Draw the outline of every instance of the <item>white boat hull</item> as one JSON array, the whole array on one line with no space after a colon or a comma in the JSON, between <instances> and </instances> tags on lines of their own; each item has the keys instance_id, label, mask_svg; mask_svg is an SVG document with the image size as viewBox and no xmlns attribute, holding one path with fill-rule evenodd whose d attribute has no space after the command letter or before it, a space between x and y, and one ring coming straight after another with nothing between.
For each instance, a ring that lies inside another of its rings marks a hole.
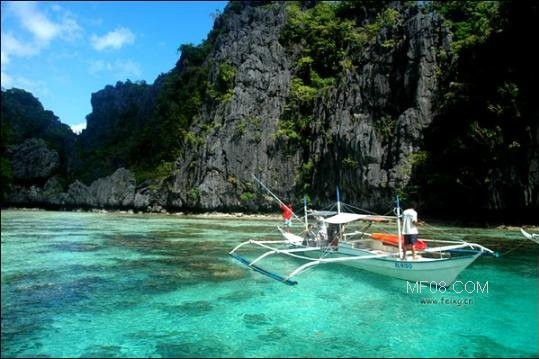
<instances>
[{"instance_id":1,"label":"white boat hull","mask_svg":"<svg viewBox=\"0 0 539 359\"><path fill-rule=\"evenodd\" d=\"M280 241L248 240L236 246L229 254L240 262L265 275L290 285L298 284L292 278L310 268L323 264L338 263L390 277L415 282L428 282L432 288L433 282L438 286L450 286L464 269L482 254L491 254L497 256L495 252L479 244L452 240L433 240L429 242L441 244L433 247L426 245L426 239L417 241L423 246L415 246L420 250L415 259L408 257L400 259L401 241L401 215L398 196L395 216L384 216L369 214L360 214L341 210L342 206L350 207L340 201L337 188L337 211L309 211L304 200L305 228L301 236L291 233L287 230L277 227L284 238ZM273 255L284 255L306 261L285 276L263 269L258 262ZM385 222L394 220L397 225L397 234L371 233L362 232L374 222ZM247 259L235 252L248 243L266 249L264 253L252 260ZM365 229L345 232L344 227L359 221L369 222ZM261 185L283 206L283 202L277 197L261 182L253 176L256 181ZM317 225L316 235L308 220L308 216L316 219ZM339 243L336 249L327 247ZM523 230L524 236L533 237Z\"/></svg>"},{"instance_id":2,"label":"white boat hull","mask_svg":"<svg viewBox=\"0 0 539 359\"><path fill-rule=\"evenodd\" d=\"M338 262L340 264L365 270L375 273L395 278L414 282L425 281L430 283L434 281L437 285L444 286L449 285L455 281L458 275L472 263L481 253L477 254L457 257L436 259L428 258L423 258L416 260L402 260L393 257L383 258L374 258L362 260L354 260ZM371 256L374 254L367 250L358 249L345 245L340 245L338 251L329 254L324 258L329 258L346 255L355 256ZM304 252L306 256L313 258L320 257L323 253L320 251Z\"/></svg>"}]
</instances>

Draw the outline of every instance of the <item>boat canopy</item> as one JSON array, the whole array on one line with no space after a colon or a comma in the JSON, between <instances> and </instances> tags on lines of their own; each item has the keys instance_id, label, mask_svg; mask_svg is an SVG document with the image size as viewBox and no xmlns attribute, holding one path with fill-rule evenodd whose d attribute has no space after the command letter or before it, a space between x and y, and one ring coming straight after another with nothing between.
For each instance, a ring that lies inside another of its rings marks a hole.
<instances>
[{"instance_id":1,"label":"boat canopy","mask_svg":"<svg viewBox=\"0 0 539 359\"><path fill-rule=\"evenodd\" d=\"M314 216L318 216L325 217L332 216L338 213L337 211L333 211L315 210L307 210L308 215Z\"/></svg>"},{"instance_id":2,"label":"boat canopy","mask_svg":"<svg viewBox=\"0 0 539 359\"><path fill-rule=\"evenodd\" d=\"M396 217L388 216L372 215L364 214L359 214L342 212L330 217L325 219L325 222L333 224L344 224L360 220L380 222L384 222L397 219Z\"/></svg>"}]
</instances>

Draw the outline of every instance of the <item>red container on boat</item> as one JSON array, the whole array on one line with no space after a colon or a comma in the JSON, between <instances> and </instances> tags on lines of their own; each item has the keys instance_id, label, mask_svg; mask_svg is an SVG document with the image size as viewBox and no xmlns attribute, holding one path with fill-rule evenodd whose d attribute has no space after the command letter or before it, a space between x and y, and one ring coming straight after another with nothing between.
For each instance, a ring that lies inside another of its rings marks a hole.
<instances>
[{"instance_id":1,"label":"red container on boat","mask_svg":"<svg viewBox=\"0 0 539 359\"><path fill-rule=\"evenodd\" d=\"M371 238L382 241L385 244L394 246L398 246L398 237L396 234L378 233L372 233L370 236ZM427 243L420 239L419 238L415 246L417 250L423 250L427 248Z\"/></svg>"}]
</instances>

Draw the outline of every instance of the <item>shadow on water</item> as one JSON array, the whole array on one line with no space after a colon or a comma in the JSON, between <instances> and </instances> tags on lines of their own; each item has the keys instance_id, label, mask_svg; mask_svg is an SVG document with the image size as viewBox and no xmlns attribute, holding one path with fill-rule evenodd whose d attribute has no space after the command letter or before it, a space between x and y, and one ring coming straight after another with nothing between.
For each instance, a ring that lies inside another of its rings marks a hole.
<instances>
[{"instance_id":1,"label":"shadow on water","mask_svg":"<svg viewBox=\"0 0 539 359\"><path fill-rule=\"evenodd\" d=\"M271 324L271 319L267 318L265 314L259 313L261 314L244 314L242 320L245 324L247 328L254 329L255 329L260 326L266 326Z\"/></svg>"},{"instance_id":2,"label":"shadow on water","mask_svg":"<svg viewBox=\"0 0 539 359\"><path fill-rule=\"evenodd\" d=\"M107 241L102 245L109 247L131 250L142 254L151 255L151 254L158 255L187 256L202 254L207 256L218 255L222 255L230 250L228 244L218 241L214 241L206 240L202 241L198 240L183 240L173 241L166 239L151 237L143 235L111 235L106 237Z\"/></svg>"},{"instance_id":3,"label":"shadow on water","mask_svg":"<svg viewBox=\"0 0 539 359\"><path fill-rule=\"evenodd\" d=\"M233 354L231 348L225 344L225 342L217 337L213 336L205 336L202 338L198 338L190 332L185 332L183 335L174 337L164 341L158 341L155 347L155 352L156 356L167 358L175 357L180 358L209 357L237 357L237 354Z\"/></svg>"},{"instance_id":4,"label":"shadow on water","mask_svg":"<svg viewBox=\"0 0 539 359\"><path fill-rule=\"evenodd\" d=\"M114 263L108 267L109 273L114 267L114 287L111 298L117 297L119 301L125 298L126 293L136 292L140 295L149 295L176 291L188 285L196 285L203 282L219 282L235 280L243 278L247 275L247 270L221 259L192 256L194 257L173 257L130 259L115 259Z\"/></svg>"},{"instance_id":5,"label":"shadow on water","mask_svg":"<svg viewBox=\"0 0 539 359\"><path fill-rule=\"evenodd\" d=\"M247 301L253 298L264 296L266 295L263 291L243 290L238 290L226 295L218 297L218 301L225 300L235 302L240 302Z\"/></svg>"},{"instance_id":6,"label":"shadow on water","mask_svg":"<svg viewBox=\"0 0 539 359\"><path fill-rule=\"evenodd\" d=\"M54 317L59 314L71 310L75 313L106 281L99 277L88 277L66 282L55 281L54 272L47 271L39 274L13 276L9 279L13 285L2 289L2 308L1 312L2 332L2 356L17 356L30 350L34 353L39 353L39 340L28 340L36 336L44 327L49 329ZM19 341L26 343L32 343L31 346L25 345L18 346L14 344ZM17 352L9 352L10 348L17 348Z\"/></svg>"},{"instance_id":7,"label":"shadow on water","mask_svg":"<svg viewBox=\"0 0 539 359\"><path fill-rule=\"evenodd\" d=\"M57 251L66 252L93 252L102 249L101 245L89 243L69 242L59 242L61 243L56 243L48 245L49 252L59 252ZM47 251L42 251L45 252Z\"/></svg>"},{"instance_id":8,"label":"shadow on water","mask_svg":"<svg viewBox=\"0 0 539 359\"><path fill-rule=\"evenodd\" d=\"M468 335L457 334L464 349L460 350L459 356L464 357L472 357L483 358L492 357L496 358L499 357L499 353L510 353L510 357L537 357L537 352L534 353L530 351L517 350L511 347L505 346L486 336L482 335L474 335L466 334Z\"/></svg>"},{"instance_id":9,"label":"shadow on water","mask_svg":"<svg viewBox=\"0 0 539 359\"><path fill-rule=\"evenodd\" d=\"M364 286L371 287L381 290L388 293L392 293L403 290L405 281L400 280L375 273L362 269L340 264L327 264L318 266L307 272L300 274L297 278L298 281L305 281L312 280L311 276L326 277L347 277L351 279L356 280ZM323 293L318 295L320 298L330 300L339 300L341 295L337 292L332 293ZM306 262L300 260L290 259L290 261L296 263L296 267Z\"/></svg>"},{"instance_id":10,"label":"shadow on water","mask_svg":"<svg viewBox=\"0 0 539 359\"><path fill-rule=\"evenodd\" d=\"M269 329L262 334L258 335L257 338L264 342L271 341L277 341L284 338L288 336L288 335L287 331L280 327L276 326L274 326Z\"/></svg>"},{"instance_id":11,"label":"shadow on water","mask_svg":"<svg viewBox=\"0 0 539 359\"><path fill-rule=\"evenodd\" d=\"M113 345L94 345L82 353L81 357L86 358L116 358L123 357L121 350L122 348L121 346Z\"/></svg>"},{"instance_id":12,"label":"shadow on water","mask_svg":"<svg viewBox=\"0 0 539 359\"><path fill-rule=\"evenodd\" d=\"M191 302L186 302L179 305L161 305L157 308L169 314L176 315L185 315L193 317L203 316L214 310L214 306L211 302L207 301L193 301Z\"/></svg>"}]
</instances>

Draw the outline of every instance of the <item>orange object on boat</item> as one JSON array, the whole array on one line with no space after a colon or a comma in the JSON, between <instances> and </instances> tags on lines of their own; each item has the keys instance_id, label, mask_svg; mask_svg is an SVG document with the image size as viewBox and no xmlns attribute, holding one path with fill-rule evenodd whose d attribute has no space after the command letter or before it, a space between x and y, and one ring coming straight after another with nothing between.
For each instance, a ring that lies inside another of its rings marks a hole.
<instances>
[{"instance_id":1,"label":"orange object on boat","mask_svg":"<svg viewBox=\"0 0 539 359\"><path fill-rule=\"evenodd\" d=\"M396 246L398 246L398 237L396 234L376 233L372 233L370 236L371 238L382 241L385 244ZM423 240L419 239L418 240L415 246L417 250L423 250L427 248L427 245Z\"/></svg>"}]
</instances>

